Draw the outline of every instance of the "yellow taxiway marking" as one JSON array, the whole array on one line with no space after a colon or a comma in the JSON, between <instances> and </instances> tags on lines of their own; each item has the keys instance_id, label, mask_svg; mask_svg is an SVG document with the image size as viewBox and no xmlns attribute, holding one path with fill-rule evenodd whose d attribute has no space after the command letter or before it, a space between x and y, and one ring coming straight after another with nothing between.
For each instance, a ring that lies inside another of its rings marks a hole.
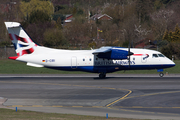
<instances>
[{"instance_id":1,"label":"yellow taxiway marking","mask_svg":"<svg viewBox=\"0 0 180 120\"><path fill-rule=\"evenodd\" d=\"M150 96L159 95L167 94L176 93L180 93L180 91L169 91L171 92L166 92L154 93L142 95L137 96L127 97L125 99L135 98L138 97Z\"/></svg>"},{"instance_id":2,"label":"yellow taxiway marking","mask_svg":"<svg viewBox=\"0 0 180 120\"><path fill-rule=\"evenodd\" d=\"M23 107L23 105L13 105L10 107ZM9 106L8 105L8 107L9 107Z\"/></svg>"},{"instance_id":3,"label":"yellow taxiway marking","mask_svg":"<svg viewBox=\"0 0 180 120\"><path fill-rule=\"evenodd\" d=\"M150 107L136 106L132 106L128 107L124 106L116 106L113 108L149 108L162 109L166 109L164 108L171 109L180 109L180 107L161 107L153 106L155 107Z\"/></svg>"},{"instance_id":4,"label":"yellow taxiway marking","mask_svg":"<svg viewBox=\"0 0 180 120\"><path fill-rule=\"evenodd\" d=\"M132 93L132 91L131 90L127 90L129 91L128 94L127 94L121 98L118 98L120 99L113 101L115 102L112 102L105 106L108 107L120 101L121 100L126 99L139 97L148 96L158 95L163 94L177 93L180 93L180 91L176 91L166 92L156 93L141 95L138 96L126 97ZM140 107L139 105L138 107ZM132 106L131 108L133 108Z\"/></svg>"},{"instance_id":5,"label":"yellow taxiway marking","mask_svg":"<svg viewBox=\"0 0 180 120\"><path fill-rule=\"evenodd\" d=\"M103 106L90 106L93 108L103 108Z\"/></svg>"},{"instance_id":6,"label":"yellow taxiway marking","mask_svg":"<svg viewBox=\"0 0 180 120\"><path fill-rule=\"evenodd\" d=\"M43 105L32 105L32 107L43 107Z\"/></svg>"},{"instance_id":7,"label":"yellow taxiway marking","mask_svg":"<svg viewBox=\"0 0 180 120\"><path fill-rule=\"evenodd\" d=\"M133 92L131 90L126 90L127 91L129 92L126 95L118 99L118 100L116 100L110 103L108 105L105 106L108 107L111 106L112 104L114 104L118 102L121 100L125 99L129 95ZM125 90L125 89L124 89Z\"/></svg>"},{"instance_id":8,"label":"yellow taxiway marking","mask_svg":"<svg viewBox=\"0 0 180 120\"><path fill-rule=\"evenodd\" d=\"M64 107L62 106L57 106L53 105L55 106L48 106L51 107Z\"/></svg>"},{"instance_id":9,"label":"yellow taxiway marking","mask_svg":"<svg viewBox=\"0 0 180 120\"><path fill-rule=\"evenodd\" d=\"M84 107L82 106L71 106L73 107L77 107L75 108L80 107Z\"/></svg>"}]
</instances>

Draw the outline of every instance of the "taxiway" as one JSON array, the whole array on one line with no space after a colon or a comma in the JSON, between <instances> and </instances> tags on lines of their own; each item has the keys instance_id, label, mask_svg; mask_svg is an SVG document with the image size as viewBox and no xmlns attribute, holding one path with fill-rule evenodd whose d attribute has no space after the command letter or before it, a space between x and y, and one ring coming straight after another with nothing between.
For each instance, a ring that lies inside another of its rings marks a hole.
<instances>
[{"instance_id":1,"label":"taxiway","mask_svg":"<svg viewBox=\"0 0 180 120\"><path fill-rule=\"evenodd\" d=\"M37 111L45 112L62 113L66 113L83 115L87 115L104 116L108 113L110 117L137 118L146 119L180 119L180 75L166 75L165 77L161 78L156 75L124 75L111 74L105 79L98 79L96 74L84 74L82 75L76 74L74 75L0 75L0 99L5 98L9 99L2 105L12 108L18 107L18 109Z\"/></svg>"}]
</instances>

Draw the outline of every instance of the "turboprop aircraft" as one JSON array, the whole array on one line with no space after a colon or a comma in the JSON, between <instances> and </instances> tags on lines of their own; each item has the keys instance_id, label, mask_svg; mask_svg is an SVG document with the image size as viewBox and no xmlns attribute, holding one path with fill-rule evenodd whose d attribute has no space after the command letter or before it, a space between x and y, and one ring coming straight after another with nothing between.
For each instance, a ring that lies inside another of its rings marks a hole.
<instances>
[{"instance_id":1,"label":"turboprop aircraft","mask_svg":"<svg viewBox=\"0 0 180 120\"><path fill-rule=\"evenodd\" d=\"M107 73L123 70L144 70L157 69L158 72L160 72L160 77L163 77L163 69L175 66L175 63L166 57L161 53L157 51L153 50L143 49L129 48L115 47L102 47L98 49L90 50L69 50L57 49L49 48L35 44L32 40L23 29L19 23L15 22L5 22L6 27L8 31L16 52L18 56L9 57L9 59L25 62L30 66L39 67L43 67L60 70L75 71L83 71L95 73L99 73L99 78L105 78Z\"/></svg>"}]
</instances>

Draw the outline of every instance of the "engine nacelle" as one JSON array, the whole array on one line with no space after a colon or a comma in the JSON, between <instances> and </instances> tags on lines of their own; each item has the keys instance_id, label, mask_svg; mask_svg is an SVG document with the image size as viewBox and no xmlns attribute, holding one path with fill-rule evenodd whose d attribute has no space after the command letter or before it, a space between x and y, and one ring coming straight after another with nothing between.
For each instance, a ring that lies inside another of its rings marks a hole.
<instances>
[{"instance_id":1,"label":"engine nacelle","mask_svg":"<svg viewBox=\"0 0 180 120\"><path fill-rule=\"evenodd\" d=\"M128 51L116 49L112 49L108 52L104 53L100 53L96 56L100 58L111 59L128 59L128 56L134 54L131 52L129 53Z\"/></svg>"}]
</instances>

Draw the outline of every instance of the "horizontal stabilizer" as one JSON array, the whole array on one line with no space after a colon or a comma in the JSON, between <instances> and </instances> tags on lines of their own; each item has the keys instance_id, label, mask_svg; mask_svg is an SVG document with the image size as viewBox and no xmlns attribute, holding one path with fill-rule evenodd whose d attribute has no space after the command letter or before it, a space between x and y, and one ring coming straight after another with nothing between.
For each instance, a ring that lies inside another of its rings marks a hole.
<instances>
[{"instance_id":1,"label":"horizontal stabilizer","mask_svg":"<svg viewBox=\"0 0 180 120\"><path fill-rule=\"evenodd\" d=\"M13 57L8 57L8 59L16 60L19 56L11 56Z\"/></svg>"},{"instance_id":2,"label":"horizontal stabilizer","mask_svg":"<svg viewBox=\"0 0 180 120\"><path fill-rule=\"evenodd\" d=\"M27 63L28 66L39 67L43 67L45 66L37 64L31 63Z\"/></svg>"}]
</instances>

